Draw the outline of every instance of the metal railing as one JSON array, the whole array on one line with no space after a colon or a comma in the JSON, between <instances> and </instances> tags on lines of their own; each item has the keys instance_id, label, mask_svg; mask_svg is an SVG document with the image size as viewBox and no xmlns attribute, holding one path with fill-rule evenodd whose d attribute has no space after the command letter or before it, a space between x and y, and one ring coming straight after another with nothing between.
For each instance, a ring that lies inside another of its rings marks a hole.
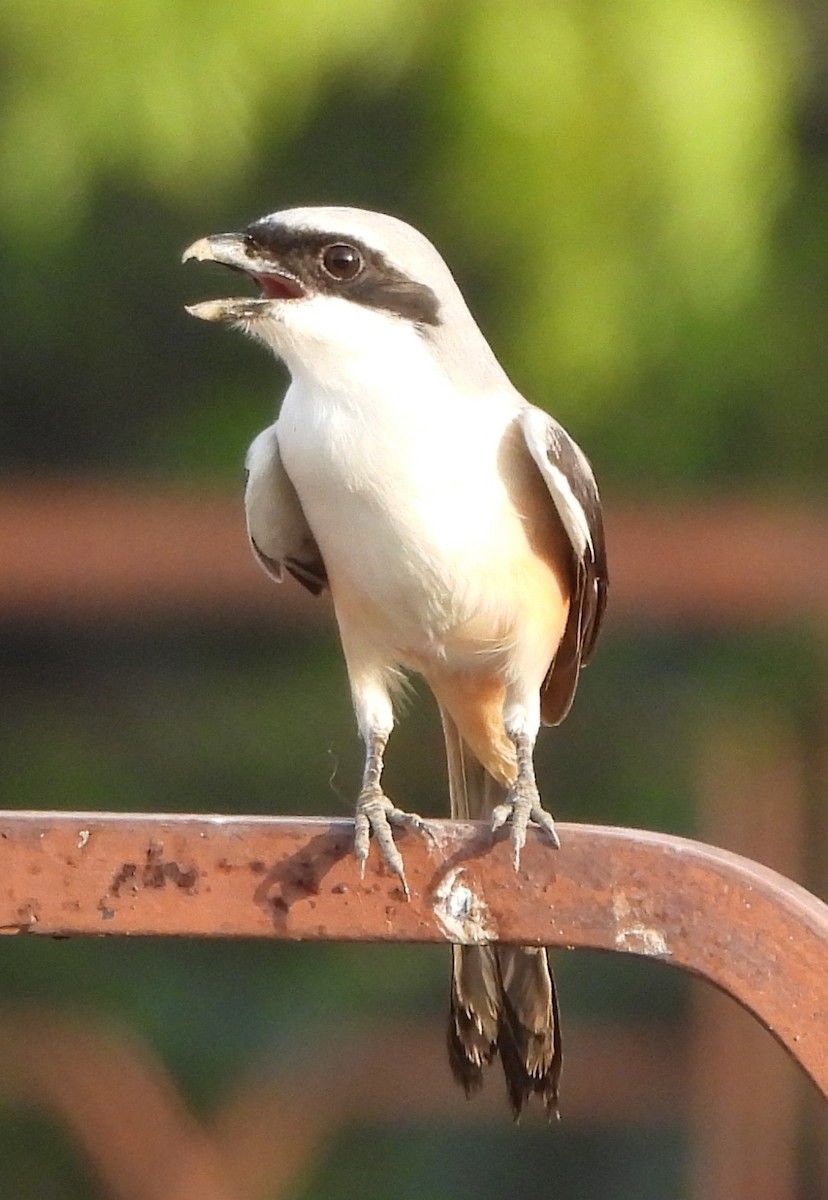
<instances>
[{"instance_id":1,"label":"metal railing","mask_svg":"<svg viewBox=\"0 0 828 1200\"><path fill-rule=\"evenodd\" d=\"M780 1041L828 1097L828 906L786 878L745 858L696 842L662 834L608 827L560 824L562 850L555 852L531 834L518 875L512 869L508 845L477 823L430 821L431 839L409 834L401 839L412 896L407 902L396 879L374 864L360 880L351 850L353 823L344 820L108 813L0 812L0 926L5 932L44 935L162 935L399 942L477 942L491 940L556 947L601 949L653 958L703 977L735 998Z\"/></svg>"}]
</instances>

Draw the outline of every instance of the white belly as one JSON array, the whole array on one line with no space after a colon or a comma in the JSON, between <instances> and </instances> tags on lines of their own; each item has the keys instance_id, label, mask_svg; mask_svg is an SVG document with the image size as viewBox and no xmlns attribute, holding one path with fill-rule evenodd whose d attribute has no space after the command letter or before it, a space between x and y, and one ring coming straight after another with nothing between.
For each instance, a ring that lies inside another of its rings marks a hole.
<instances>
[{"instance_id":1,"label":"white belly","mask_svg":"<svg viewBox=\"0 0 828 1200\"><path fill-rule=\"evenodd\" d=\"M478 622L512 572L515 547L525 544L521 521L510 500L500 469L499 456L504 433L517 411L514 399L444 396L360 397L357 403L325 395L304 394L294 386L288 393L277 426L281 456L325 561L337 610L361 604L372 614L371 625L377 641L387 643L386 652L403 662L444 655L458 632Z\"/></svg>"}]
</instances>

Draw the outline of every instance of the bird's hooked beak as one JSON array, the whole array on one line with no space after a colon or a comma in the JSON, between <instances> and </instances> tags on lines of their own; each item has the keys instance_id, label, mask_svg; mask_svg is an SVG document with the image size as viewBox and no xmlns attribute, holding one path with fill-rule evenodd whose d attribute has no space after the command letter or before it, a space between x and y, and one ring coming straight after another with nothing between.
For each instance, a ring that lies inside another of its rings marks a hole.
<instances>
[{"instance_id":1,"label":"bird's hooked beak","mask_svg":"<svg viewBox=\"0 0 828 1200\"><path fill-rule=\"evenodd\" d=\"M237 233L224 233L201 238L188 247L182 255L182 263L191 260L216 262L245 275L256 283L261 290L260 298L245 297L210 300L187 306L185 311L200 319L218 322L231 322L255 320L272 312L274 302L301 299L307 294L301 282L264 252L249 235Z\"/></svg>"}]
</instances>

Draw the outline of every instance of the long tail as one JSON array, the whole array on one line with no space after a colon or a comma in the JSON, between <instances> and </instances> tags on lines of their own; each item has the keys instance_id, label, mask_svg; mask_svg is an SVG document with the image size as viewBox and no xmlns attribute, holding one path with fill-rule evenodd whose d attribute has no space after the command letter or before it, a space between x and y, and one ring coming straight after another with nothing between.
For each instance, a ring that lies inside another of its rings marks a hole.
<instances>
[{"instance_id":1,"label":"long tail","mask_svg":"<svg viewBox=\"0 0 828 1200\"><path fill-rule=\"evenodd\" d=\"M533 1093L541 1096L551 1116L557 1113L559 1080L562 1063L560 1026L556 994L546 949L537 947L456 945L452 947L451 1005L448 1032L449 1061L453 1074L468 1096L482 1086L484 1069L499 1053L512 1109L516 1119ZM447 755L452 816L463 819L484 817L503 799L504 789L489 775L467 747L450 715L441 708Z\"/></svg>"}]
</instances>

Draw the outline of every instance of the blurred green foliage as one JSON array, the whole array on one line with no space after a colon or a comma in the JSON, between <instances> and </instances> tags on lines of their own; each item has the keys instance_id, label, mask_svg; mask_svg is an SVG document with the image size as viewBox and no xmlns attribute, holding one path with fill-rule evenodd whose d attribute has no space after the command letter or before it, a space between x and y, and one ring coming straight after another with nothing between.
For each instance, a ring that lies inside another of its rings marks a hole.
<instances>
[{"instance_id":1,"label":"blurred green foliage","mask_svg":"<svg viewBox=\"0 0 828 1200\"><path fill-rule=\"evenodd\" d=\"M210 294L222 275L180 269L177 254L194 238L297 203L351 203L392 211L423 228L445 254L504 365L525 394L562 418L594 458L605 493L657 498L721 491L824 497L828 410L824 396L824 330L828 321L828 102L825 49L809 6L775 0L390 0L120 0L3 0L0 24L0 466L26 475L43 470L150 475L235 487L247 441L268 419L280 395L277 369L260 350L185 317L183 303ZM359 757L337 644L234 627L138 626L130 630L17 627L3 630L0 803L7 806L349 812ZM16 940L5 946L0 1001L98 1008L117 1013L151 1040L195 1105L207 1110L252 1063L278 1062L350 1018L424 1013L440 1025L446 984L444 955L430 949ZM561 818L610 821L693 833L693 732L734 707L776 703L807 741L817 728L822 671L808 631L787 630L730 638L640 630L607 637L563 729L541 742L538 771ZM318 1167L306 1195L533 1197L553 1184L560 1199L599 1194L646 1199L675 1193L685 1148L680 1137L572 1131L564 1123L551 1140L533 1129L469 1135L431 1128L349 1130ZM647 964L584 955L560 957L566 1015L680 1022L687 1007L687 981ZM71 1200L97 1194L67 1145L32 1117L0 1121L0 1195ZM392 794L421 811L439 811L444 787L439 735L430 701L419 694L394 739L387 776Z\"/></svg>"},{"instance_id":2,"label":"blurred green foliage","mask_svg":"<svg viewBox=\"0 0 828 1200\"><path fill-rule=\"evenodd\" d=\"M828 287L820 264L827 180L822 156L806 156L796 133L808 81L808 31L782 0L576 0L437 4L432 0L251 2L242 13L225 1L106 4L92 0L8 0L0 12L0 250L6 263L0 298L16 318L3 329L2 455L6 462L189 471L218 478L234 471L244 439L273 402L272 367L240 347L219 346L215 331L187 327L180 303L205 283L176 269L176 252L193 237L296 202L349 202L393 210L425 228L454 265L506 366L529 396L560 414L586 442L611 485L674 491L754 482L777 489L822 485L826 407L821 401L821 328L828 314Z\"/></svg>"}]
</instances>

